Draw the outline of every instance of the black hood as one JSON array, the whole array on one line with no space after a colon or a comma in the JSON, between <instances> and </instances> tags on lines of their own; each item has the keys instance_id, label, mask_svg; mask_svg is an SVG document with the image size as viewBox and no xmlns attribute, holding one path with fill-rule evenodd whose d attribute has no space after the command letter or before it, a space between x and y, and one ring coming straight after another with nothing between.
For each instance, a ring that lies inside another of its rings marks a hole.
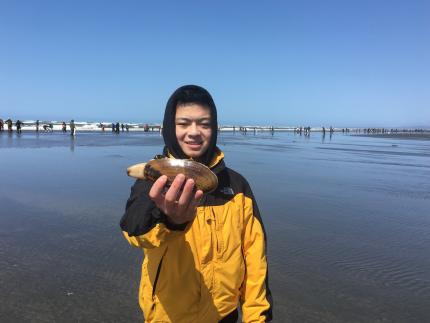
<instances>
[{"instance_id":1,"label":"black hood","mask_svg":"<svg viewBox=\"0 0 430 323\"><path fill-rule=\"evenodd\" d=\"M208 166L214 155L216 146L218 125L217 120L217 113L215 104L209 92L200 86L192 85L186 85L179 88L172 94L167 103L164 116L162 133L165 144L165 149L164 153L167 154L166 150L177 159L184 159L188 158L180 147L176 137L175 123L176 107L178 103L197 103L209 107L211 116L211 124L212 134L208 149L205 154L198 159L198 161Z\"/></svg>"}]
</instances>

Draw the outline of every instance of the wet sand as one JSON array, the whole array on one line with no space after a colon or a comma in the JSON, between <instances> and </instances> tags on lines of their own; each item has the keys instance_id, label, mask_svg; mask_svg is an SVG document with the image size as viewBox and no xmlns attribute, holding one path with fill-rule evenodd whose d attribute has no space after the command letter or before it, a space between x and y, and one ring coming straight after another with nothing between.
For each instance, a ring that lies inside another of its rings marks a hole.
<instances>
[{"instance_id":1,"label":"wet sand","mask_svg":"<svg viewBox=\"0 0 430 323\"><path fill-rule=\"evenodd\" d=\"M259 204L268 236L268 251L270 284L275 302L275 322L425 322L430 315L428 303L430 296L430 170L429 141L335 135L323 138L319 133L304 137L290 133L249 135L224 133L219 136L219 146L225 152L227 165L241 172L249 181ZM161 151L162 140L158 134L135 133L126 135L84 133L71 140L70 135L54 134L0 136L0 166L3 171L0 193L0 322L142 322L137 298L142 252L129 246L122 237L118 224L133 181L125 175L126 166L145 161Z\"/></svg>"},{"instance_id":2,"label":"wet sand","mask_svg":"<svg viewBox=\"0 0 430 323\"><path fill-rule=\"evenodd\" d=\"M1 199L1 205L7 205L11 212L3 213L1 217L0 280L1 284L0 302L0 322L137 322L141 316L138 309L131 300L135 300L136 292L130 281L137 281L140 262L137 257L132 257L131 250L123 243L116 227L97 225L91 221L80 221L72 218L66 221L58 214L37 208L30 208L13 200Z\"/></svg>"}]
</instances>

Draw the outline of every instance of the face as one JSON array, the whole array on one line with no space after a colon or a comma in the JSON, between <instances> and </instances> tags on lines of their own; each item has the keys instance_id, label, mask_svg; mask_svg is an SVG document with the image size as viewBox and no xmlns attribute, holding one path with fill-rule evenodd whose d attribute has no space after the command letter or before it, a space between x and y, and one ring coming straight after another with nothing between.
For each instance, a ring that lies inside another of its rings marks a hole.
<instances>
[{"instance_id":1,"label":"face","mask_svg":"<svg viewBox=\"0 0 430 323\"><path fill-rule=\"evenodd\" d=\"M183 105L178 105L176 109L175 121L176 137L182 150L188 157L195 158L201 157L208 149L212 134L210 109L208 107L195 103L191 103Z\"/></svg>"}]
</instances>

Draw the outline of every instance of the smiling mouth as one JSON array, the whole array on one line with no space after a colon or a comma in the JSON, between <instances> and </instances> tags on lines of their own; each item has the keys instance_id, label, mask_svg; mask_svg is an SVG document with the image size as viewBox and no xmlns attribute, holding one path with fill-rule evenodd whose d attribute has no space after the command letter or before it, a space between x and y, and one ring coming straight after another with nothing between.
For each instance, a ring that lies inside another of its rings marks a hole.
<instances>
[{"instance_id":1,"label":"smiling mouth","mask_svg":"<svg viewBox=\"0 0 430 323\"><path fill-rule=\"evenodd\" d=\"M202 147L203 143L199 142L186 142L186 144L188 148L188 149L195 150L200 150Z\"/></svg>"}]
</instances>

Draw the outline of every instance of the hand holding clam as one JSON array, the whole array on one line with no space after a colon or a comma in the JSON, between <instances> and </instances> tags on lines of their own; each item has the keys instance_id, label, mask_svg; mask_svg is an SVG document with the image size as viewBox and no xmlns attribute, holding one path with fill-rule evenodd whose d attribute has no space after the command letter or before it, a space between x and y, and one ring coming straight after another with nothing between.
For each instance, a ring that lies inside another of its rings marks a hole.
<instances>
[{"instance_id":1,"label":"hand holding clam","mask_svg":"<svg viewBox=\"0 0 430 323\"><path fill-rule=\"evenodd\" d=\"M165 186L167 183L167 176L162 176L155 181L149 193L149 196L154 202L160 210L168 216L169 221L175 224L180 224L191 221L195 215L195 210L204 193L200 190L194 191L195 184L193 179L186 179L183 174L178 174L165 194L163 193Z\"/></svg>"}]
</instances>

